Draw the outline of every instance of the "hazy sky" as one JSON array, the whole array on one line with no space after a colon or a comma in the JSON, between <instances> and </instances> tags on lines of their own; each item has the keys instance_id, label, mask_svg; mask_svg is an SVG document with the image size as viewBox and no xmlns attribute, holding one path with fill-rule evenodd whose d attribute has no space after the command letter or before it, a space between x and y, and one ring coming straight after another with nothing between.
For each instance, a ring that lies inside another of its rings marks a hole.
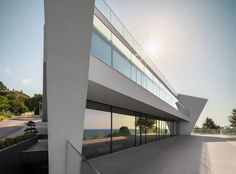
<instances>
[{"instance_id":1,"label":"hazy sky","mask_svg":"<svg viewBox=\"0 0 236 174\"><path fill-rule=\"evenodd\" d=\"M190 95L208 98L209 100L198 122L199 126L207 116L213 118L218 125L228 125L227 117L236 106L236 72L235 68L236 62L236 0L133 0L107 0L107 2L113 10L134 36L141 45L146 48L147 45L156 45L159 51L152 55L153 61L172 85L177 93L189 94ZM29 94L37 93L42 91L42 71L43 49L43 25L44 21L43 8L43 0L0 0L0 80L11 88L22 89Z\"/></svg>"}]
</instances>

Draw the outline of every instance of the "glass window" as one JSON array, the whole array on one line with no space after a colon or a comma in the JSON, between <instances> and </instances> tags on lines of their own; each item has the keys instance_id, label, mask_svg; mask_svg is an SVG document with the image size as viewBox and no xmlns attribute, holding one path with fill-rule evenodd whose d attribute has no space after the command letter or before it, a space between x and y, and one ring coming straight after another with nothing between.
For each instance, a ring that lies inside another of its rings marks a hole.
<instances>
[{"instance_id":1,"label":"glass window","mask_svg":"<svg viewBox=\"0 0 236 174\"><path fill-rule=\"evenodd\" d=\"M156 141L156 132L157 134L156 129L157 131L156 126L156 121L155 119L147 118L146 121L146 138L147 142L151 142Z\"/></svg>"},{"instance_id":2,"label":"glass window","mask_svg":"<svg viewBox=\"0 0 236 174\"><path fill-rule=\"evenodd\" d=\"M147 90L150 90L148 91L153 92L153 83L151 79L147 77Z\"/></svg>"},{"instance_id":3,"label":"glass window","mask_svg":"<svg viewBox=\"0 0 236 174\"><path fill-rule=\"evenodd\" d=\"M160 82L160 97L164 102L165 100L165 94L164 87Z\"/></svg>"},{"instance_id":4,"label":"glass window","mask_svg":"<svg viewBox=\"0 0 236 174\"><path fill-rule=\"evenodd\" d=\"M110 142L111 138L110 137L111 133L111 129L110 125L111 121L111 114L112 113L103 111L88 109L85 110L85 115L84 128L83 137L82 154L87 158L92 158L101 155L105 154L110 153Z\"/></svg>"},{"instance_id":5,"label":"glass window","mask_svg":"<svg viewBox=\"0 0 236 174\"><path fill-rule=\"evenodd\" d=\"M91 53L99 59L103 61L105 63L109 65L111 65L111 47L108 42L107 42L103 39L102 38L98 33L93 32L92 35L91 49Z\"/></svg>"},{"instance_id":6,"label":"glass window","mask_svg":"<svg viewBox=\"0 0 236 174\"><path fill-rule=\"evenodd\" d=\"M136 82L136 67L133 65L131 65L131 79Z\"/></svg>"},{"instance_id":7,"label":"glass window","mask_svg":"<svg viewBox=\"0 0 236 174\"><path fill-rule=\"evenodd\" d=\"M130 31L127 31L124 27L124 37L129 44L133 47L133 44L134 40L132 36L129 32Z\"/></svg>"},{"instance_id":8,"label":"glass window","mask_svg":"<svg viewBox=\"0 0 236 174\"><path fill-rule=\"evenodd\" d=\"M106 40L111 41L111 31L98 19L95 15L94 17L93 24L96 30L106 38L104 39L108 39Z\"/></svg>"},{"instance_id":9,"label":"glass window","mask_svg":"<svg viewBox=\"0 0 236 174\"><path fill-rule=\"evenodd\" d=\"M131 72L129 71L131 71L131 67L129 66L131 66L128 60L119 54L117 51L113 50L113 67L117 70L123 74L128 77L130 77Z\"/></svg>"},{"instance_id":10,"label":"glass window","mask_svg":"<svg viewBox=\"0 0 236 174\"><path fill-rule=\"evenodd\" d=\"M131 53L129 49L113 34L112 35L112 42L115 47L123 53L126 57L126 58L130 59L131 57Z\"/></svg>"},{"instance_id":11,"label":"glass window","mask_svg":"<svg viewBox=\"0 0 236 174\"><path fill-rule=\"evenodd\" d=\"M111 11L109 7L105 2L104 0L96 0L95 3L95 5L104 16L110 21L110 11Z\"/></svg>"},{"instance_id":12,"label":"glass window","mask_svg":"<svg viewBox=\"0 0 236 174\"><path fill-rule=\"evenodd\" d=\"M157 93L157 87L155 83L154 82L152 87L153 87L152 93L156 96L158 96Z\"/></svg>"},{"instance_id":13,"label":"glass window","mask_svg":"<svg viewBox=\"0 0 236 174\"><path fill-rule=\"evenodd\" d=\"M157 139L160 140L160 131L161 133L160 124L160 120L157 120Z\"/></svg>"},{"instance_id":14,"label":"glass window","mask_svg":"<svg viewBox=\"0 0 236 174\"><path fill-rule=\"evenodd\" d=\"M123 25L117 16L112 12L111 13L111 23L122 36L123 34Z\"/></svg>"},{"instance_id":15,"label":"glass window","mask_svg":"<svg viewBox=\"0 0 236 174\"><path fill-rule=\"evenodd\" d=\"M132 54L132 61L142 72L144 68L144 65L140 62L138 58Z\"/></svg>"},{"instance_id":16,"label":"glass window","mask_svg":"<svg viewBox=\"0 0 236 174\"><path fill-rule=\"evenodd\" d=\"M145 73L151 80L153 77L153 75L147 67L143 68L145 69Z\"/></svg>"},{"instance_id":17,"label":"glass window","mask_svg":"<svg viewBox=\"0 0 236 174\"><path fill-rule=\"evenodd\" d=\"M115 151L123 149L130 147L135 146L135 118L134 116L116 113L113 113L112 116L112 124L113 128L112 133L112 151Z\"/></svg>"},{"instance_id":18,"label":"glass window","mask_svg":"<svg viewBox=\"0 0 236 174\"><path fill-rule=\"evenodd\" d=\"M147 88L147 78L145 74L143 72L142 75L142 85L146 90Z\"/></svg>"},{"instance_id":19,"label":"glass window","mask_svg":"<svg viewBox=\"0 0 236 174\"><path fill-rule=\"evenodd\" d=\"M145 122L146 118L141 116L137 116L136 119L135 126L136 124L136 145L141 145L146 143L146 133L145 135L146 129Z\"/></svg>"},{"instance_id":20,"label":"glass window","mask_svg":"<svg viewBox=\"0 0 236 174\"><path fill-rule=\"evenodd\" d=\"M140 85L142 85L142 74L140 70L138 68L137 71L137 83Z\"/></svg>"}]
</instances>

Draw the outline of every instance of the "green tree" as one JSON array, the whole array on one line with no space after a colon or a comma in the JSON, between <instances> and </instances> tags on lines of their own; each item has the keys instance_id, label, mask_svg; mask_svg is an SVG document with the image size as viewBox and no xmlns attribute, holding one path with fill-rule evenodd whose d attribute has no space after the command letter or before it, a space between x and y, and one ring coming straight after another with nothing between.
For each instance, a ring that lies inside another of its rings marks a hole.
<instances>
[{"instance_id":1,"label":"green tree","mask_svg":"<svg viewBox=\"0 0 236 174\"><path fill-rule=\"evenodd\" d=\"M231 114L228 118L228 119L230 123L231 128L232 127L236 127L236 109L233 109Z\"/></svg>"},{"instance_id":2,"label":"green tree","mask_svg":"<svg viewBox=\"0 0 236 174\"><path fill-rule=\"evenodd\" d=\"M154 128L154 125L156 121L153 119L148 119L141 117L140 117L136 120L135 125L138 126L140 127L138 128L142 131L140 132L144 132L146 128L147 131L149 128L149 130Z\"/></svg>"},{"instance_id":3,"label":"green tree","mask_svg":"<svg viewBox=\"0 0 236 174\"><path fill-rule=\"evenodd\" d=\"M26 107L24 103L27 98L28 97L26 97L23 95L18 93L15 93L11 94L7 94L6 97L8 98L10 107L9 108L8 110L15 114L15 115L19 115L28 111L29 110L28 107Z\"/></svg>"},{"instance_id":4,"label":"green tree","mask_svg":"<svg viewBox=\"0 0 236 174\"><path fill-rule=\"evenodd\" d=\"M128 136L131 135L129 130L127 126L123 126L119 128L119 133L124 136Z\"/></svg>"},{"instance_id":5,"label":"green tree","mask_svg":"<svg viewBox=\"0 0 236 174\"><path fill-rule=\"evenodd\" d=\"M29 98L25 101L25 105L29 108L29 111L34 111L35 115L39 115L39 106L41 102L42 104L42 95L40 94L34 94L34 96L30 98Z\"/></svg>"},{"instance_id":6,"label":"green tree","mask_svg":"<svg viewBox=\"0 0 236 174\"><path fill-rule=\"evenodd\" d=\"M6 90L8 88L3 84L4 83L0 81L0 90Z\"/></svg>"},{"instance_id":7,"label":"green tree","mask_svg":"<svg viewBox=\"0 0 236 174\"><path fill-rule=\"evenodd\" d=\"M3 111L7 111L9 108L10 107L8 98L5 96L0 96L0 113L3 113Z\"/></svg>"},{"instance_id":8,"label":"green tree","mask_svg":"<svg viewBox=\"0 0 236 174\"><path fill-rule=\"evenodd\" d=\"M205 121L203 123L202 127L205 129L216 129L220 128L220 127L216 125L212 118L207 117Z\"/></svg>"}]
</instances>

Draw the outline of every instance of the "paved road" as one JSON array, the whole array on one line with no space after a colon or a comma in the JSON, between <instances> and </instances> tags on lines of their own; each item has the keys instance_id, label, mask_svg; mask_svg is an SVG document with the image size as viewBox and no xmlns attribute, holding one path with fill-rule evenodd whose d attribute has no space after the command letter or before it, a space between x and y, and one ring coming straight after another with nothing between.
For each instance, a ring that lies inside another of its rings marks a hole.
<instances>
[{"instance_id":1,"label":"paved road","mask_svg":"<svg viewBox=\"0 0 236 174\"><path fill-rule=\"evenodd\" d=\"M92 164L104 174L236 174L236 137L210 136L195 136L182 136L174 137L160 141L125 150L90 160Z\"/></svg>"},{"instance_id":2,"label":"paved road","mask_svg":"<svg viewBox=\"0 0 236 174\"><path fill-rule=\"evenodd\" d=\"M20 130L26 125L24 124L30 120L38 121L39 120L31 117L17 117L13 119L8 119L1 122L0 123L0 139L3 138L10 136L14 134Z\"/></svg>"}]
</instances>

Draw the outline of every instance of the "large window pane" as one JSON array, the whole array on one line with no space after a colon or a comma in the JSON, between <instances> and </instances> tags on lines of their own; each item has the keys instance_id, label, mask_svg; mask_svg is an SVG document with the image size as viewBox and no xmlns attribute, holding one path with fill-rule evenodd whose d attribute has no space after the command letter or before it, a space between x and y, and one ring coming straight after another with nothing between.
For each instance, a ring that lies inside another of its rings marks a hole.
<instances>
[{"instance_id":1,"label":"large window pane","mask_svg":"<svg viewBox=\"0 0 236 174\"><path fill-rule=\"evenodd\" d=\"M140 70L138 68L137 71L137 83L140 85L142 85L142 75L140 74L142 74Z\"/></svg>"},{"instance_id":2,"label":"large window pane","mask_svg":"<svg viewBox=\"0 0 236 174\"><path fill-rule=\"evenodd\" d=\"M145 144L146 142L146 135L145 137L146 128L145 123L146 119L145 117L137 116L136 119L136 124L135 122L136 128L136 145L138 145Z\"/></svg>"},{"instance_id":3,"label":"large window pane","mask_svg":"<svg viewBox=\"0 0 236 174\"><path fill-rule=\"evenodd\" d=\"M147 88L147 77L143 72L142 74L142 85L146 90Z\"/></svg>"},{"instance_id":4,"label":"large window pane","mask_svg":"<svg viewBox=\"0 0 236 174\"><path fill-rule=\"evenodd\" d=\"M92 35L91 49L91 53L99 59L103 61L105 63L109 65L111 65L111 47L109 43L105 41L106 40L101 37L103 36L101 36L97 33L93 32Z\"/></svg>"},{"instance_id":5,"label":"large window pane","mask_svg":"<svg viewBox=\"0 0 236 174\"><path fill-rule=\"evenodd\" d=\"M113 50L113 67L120 72L126 76L130 78L130 73L131 69L130 65L131 66L129 61L118 53L117 51Z\"/></svg>"},{"instance_id":6,"label":"large window pane","mask_svg":"<svg viewBox=\"0 0 236 174\"><path fill-rule=\"evenodd\" d=\"M144 66L136 56L132 54L132 61L142 72L144 68Z\"/></svg>"},{"instance_id":7,"label":"large window pane","mask_svg":"<svg viewBox=\"0 0 236 174\"><path fill-rule=\"evenodd\" d=\"M115 47L126 56L127 59L131 59L131 53L129 49L113 34L112 35L112 42Z\"/></svg>"},{"instance_id":8,"label":"large window pane","mask_svg":"<svg viewBox=\"0 0 236 174\"><path fill-rule=\"evenodd\" d=\"M156 126L156 121L155 119L147 118L146 121L146 140L147 142L151 142L156 141L156 129L157 131Z\"/></svg>"},{"instance_id":9,"label":"large window pane","mask_svg":"<svg viewBox=\"0 0 236 174\"><path fill-rule=\"evenodd\" d=\"M130 115L121 114L115 113L113 113L112 116L112 124L113 128L112 133L112 151L115 151L123 149L134 146L135 144L135 117Z\"/></svg>"},{"instance_id":10,"label":"large window pane","mask_svg":"<svg viewBox=\"0 0 236 174\"><path fill-rule=\"evenodd\" d=\"M84 126L83 139L82 154L87 158L92 158L101 155L106 154L110 152L110 143L111 137L110 139L111 131L111 126L110 128L111 122L111 116L110 112L101 111L89 109L85 109L85 119Z\"/></svg>"},{"instance_id":11,"label":"large window pane","mask_svg":"<svg viewBox=\"0 0 236 174\"><path fill-rule=\"evenodd\" d=\"M136 67L133 65L131 65L131 79L136 82Z\"/></svg>"},{"instance_id":12,"label":"large window pane","mask_svg":"<svg viewBox=\"0 0 236 174\"><path fill-rule=\"evenodd\" d=\"M147 90L151 92L153 92L153 83L151 79L147 77Z\"/></svg>"},{"instance_id":13,"label":"large window pane","mask_svg":"<svg viewBox=\"0 0 236 174\"><path fill-rule=\"evenodd\" d=\"M93 24L96 30L105 37L106 40L111 41L111 31L98 19L95 15L94 17Z\"/></svg>"},{"instance_id":14,"label":"large window pane","mask_svg":"<svg viewBox=\"0 0 236 174\"><path fill-rule=\"evenodd\" d=\"M116 15L112 12L111 13L111 23L122 36L123 34L123 25Z\"/></svg>"},{"instance_id":15,"label":"large window pane","mask_svg":"<svg viewBox=\"0 0 236 174\"><path fill-rule=\"evenodd\" d=\"M95 2L95 6L100 10L98 11L102 11L101 12L110 22L110 17L111 19L110 15L111 11L110 12L110 7L106 4L104 0L96 0Z\"/></svg>"},{"instance_id":16,"label":"large window pane","mask_svg":"<svg viewBox=\"0 0 236 174\"><path fill-rule=\"evenodd\" d=\"M157 139L160 140L161 136L160 138L161 133L160 122L160 120L157 120Z\"/></svg>"}]
</instances>

